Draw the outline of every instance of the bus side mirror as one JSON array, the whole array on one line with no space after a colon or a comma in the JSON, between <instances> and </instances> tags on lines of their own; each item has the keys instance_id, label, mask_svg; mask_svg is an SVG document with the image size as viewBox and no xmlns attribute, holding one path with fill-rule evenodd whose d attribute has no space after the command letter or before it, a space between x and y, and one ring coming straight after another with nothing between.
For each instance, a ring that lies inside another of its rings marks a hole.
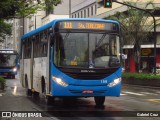
<instances>
[{"instance_id":1,"label":"bus side mirror","mask_svg":"<svg viewBox=\"0 0 160 120\"><path fill-rule=\"evenodd\" d=\"M121 54L122 58L122 60L126 60L127 59L127 55L125 54Z\"/></svg>"},{"instance_id":2,"label":"bus side mirror","mask_svg":"<svg viewBox=\"0 0 160 120\"><path fill-rule=\"evenodd\" d=\"M53 45L54 45L55 38L53 33L51 33L50 36L50 44Z\"/></svg>"},{"instance_id":3,"label":"bus side mirror","mask_svg":"<svg viewBox=\"0 0 160 120\"><path fill-rule=\"evenodd\" d=\"M48 32L48 33L50 37L50 42L51 46L54 45L54 31L51 27Z\"/></svg>"},{"instance_id":4,"label":"bus side mirror","mask_svg":"<svg viewBox=\"0 0 160 120\"><path fill-rule=\"evenodd\" d=\"M52 26L50 29L49 27L48 34L54 33L53 32Z\"/></svg>"},{"instance_id":5,"label":"bus side mirror","mask_svg":"<svg viewBox=\"0 0 160 120\"><path fill-rule=\"evenodd\" d=\"M119 67L120 65L120 60L115 56L111 56L109 60L109 66L112 67Z\"/></svg>"}]
</instances>

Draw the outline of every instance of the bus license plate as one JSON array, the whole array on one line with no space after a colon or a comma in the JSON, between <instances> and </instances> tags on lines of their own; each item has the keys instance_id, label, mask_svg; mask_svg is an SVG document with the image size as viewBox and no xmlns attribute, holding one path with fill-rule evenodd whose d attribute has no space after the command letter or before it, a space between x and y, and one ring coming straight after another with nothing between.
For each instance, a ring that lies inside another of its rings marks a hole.
<instances>
[{"instance_id":1,"label":"bus license plate","mask_svg":"<svg viewBox=\"0 0 160 120\"><path fill-rule=\"evenodd\" d=\"M91 90L83 90L82 93L85 94L92 94L94 92Z\"/></svg>"}]
</instances>

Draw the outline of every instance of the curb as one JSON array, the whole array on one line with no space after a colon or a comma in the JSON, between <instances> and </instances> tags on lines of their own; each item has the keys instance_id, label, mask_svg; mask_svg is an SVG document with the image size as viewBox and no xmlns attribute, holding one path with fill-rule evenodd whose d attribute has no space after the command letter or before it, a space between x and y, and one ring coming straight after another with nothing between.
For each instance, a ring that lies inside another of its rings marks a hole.
<instances>
[{"instance_id":1,"label":"curb","mask_svg":"<svg viewBox=\"0 0 160 120\"><path fill-rule=\"evenodd\" d=\"M137 85L128 84L124 83L126 84L122 84L122 86L128 86L135 87L139 87L143 88L141 87L145 88L154 89L158 89L159 91L160 87L151 86L147 86Z\"/></svg>"}]
</instances>

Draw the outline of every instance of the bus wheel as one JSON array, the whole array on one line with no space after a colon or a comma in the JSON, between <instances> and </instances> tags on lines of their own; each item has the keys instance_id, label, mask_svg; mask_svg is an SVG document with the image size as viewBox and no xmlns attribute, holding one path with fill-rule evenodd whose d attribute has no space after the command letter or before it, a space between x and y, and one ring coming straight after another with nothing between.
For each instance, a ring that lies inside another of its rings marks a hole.
<instances>
[{"instance_id":1,"label":"bus wheel","mask_svg":"<svg viewBox=\"0 0 160 120\"><path fill-rule=\"evenodd\" d=\"M44 76L43 78L42 76L41 85L42 89L42 93L46 93L46 89Z\"/></svg>"},{"instance_id":2,"label":"bus wheel","mask_svg":"<svg viewBox=\"0 0 160 120\"><path fill-rule=\"evenodd\" d=\"M33 98L35 99L39 99L39 92L34 91L32 95Z\"/></svg>"},{"instance_id":3,"label":"bus wheel","mask_svg":"<svg viewBox=\"0 0 160 120\"><path fill-rule=\"evenodd\" d=\"M25 88L29 89L28 88L28 78L26 74L25 75L25 81L24 79L25 84Z\"/></svg>"},{"instance_id":4,"label":"bus wheel","mask_svg":"<svg viewBox=\"0 0 160 120\"><path fill-rule=\"evenodd\" d=\"M45 100L48 106L49 105L53 105L54 103L54 97L50 96L46 96Z\"/></svg>"},{"instance_id":5,"label":"bus wheel","mask_svg":"<svg viewBox=\"0 0 160 120\"><path fill-rule=\"evenodd\" d=\"M11 75L10 77L11 79L15 79L15 75Z\"/></svg>"},{"instance_id":6,"label":"bus wheel","mask_svg":"<svg viewBox=\"0 0 160 120\"><path fill-rule=\"evenodd\" d=\"M105 101L105 96L96 96L98 97L94 97L94 99L97 107L98 106L103 106Z\"/></svg>"},{"instance_id":7,"label":"bus wheel","mask_svg":"<svg viewBox=\"0 0 160 120\"><path fill-rule=\"evenodd\" d=\"M31 89L27 89L26 93L27 95L28 96L32 96L32 92Z\"/></svg>"}]
</instances>

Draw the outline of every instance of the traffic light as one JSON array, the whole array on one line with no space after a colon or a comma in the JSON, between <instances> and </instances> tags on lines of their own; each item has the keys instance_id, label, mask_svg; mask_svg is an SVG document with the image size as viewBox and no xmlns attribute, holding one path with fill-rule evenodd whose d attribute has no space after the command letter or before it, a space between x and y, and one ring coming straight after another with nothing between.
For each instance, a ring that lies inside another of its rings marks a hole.
<instances>
[{"instance_id":1,"label":"traffic light","mask_svg":"<svg viewBox=\"0 0 160 120\"><path fill-rule=\"evenodd\" d=\"M104 8L112 8L112 0L104 0Z\"/></svg>"}]
</instances>

